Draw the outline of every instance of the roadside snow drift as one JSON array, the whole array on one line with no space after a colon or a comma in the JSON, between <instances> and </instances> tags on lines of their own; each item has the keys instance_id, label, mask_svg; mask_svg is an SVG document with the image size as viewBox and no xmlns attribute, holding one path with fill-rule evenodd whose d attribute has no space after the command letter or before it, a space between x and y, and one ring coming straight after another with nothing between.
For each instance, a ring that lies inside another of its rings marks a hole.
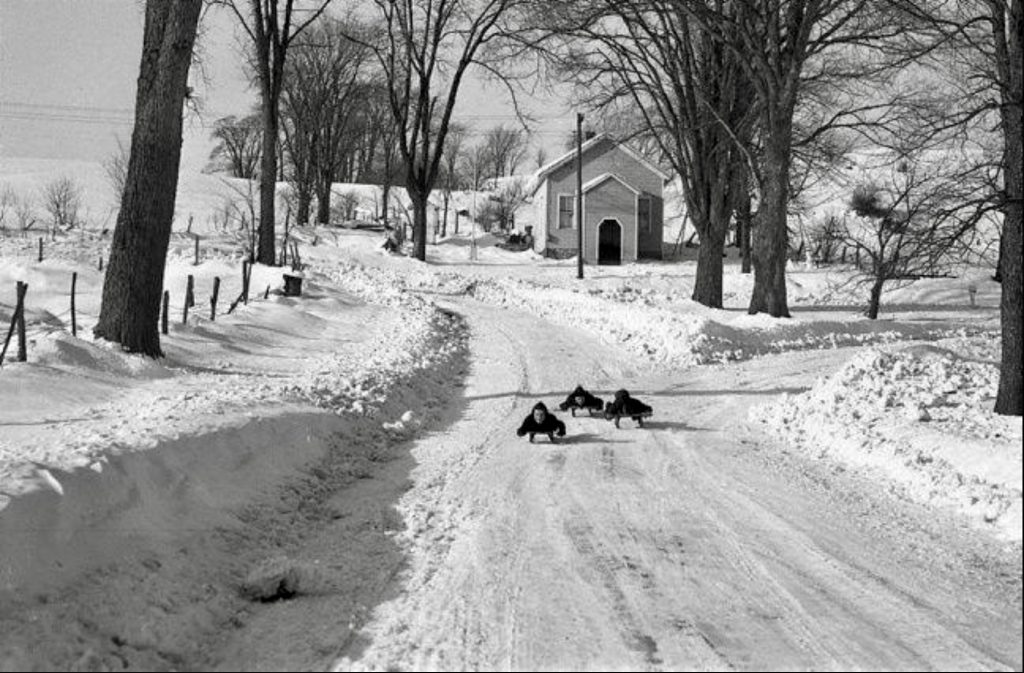
<instances>
[{"instance_id":1,"label":"roadside snow drift","mask_svg":"<svg viewBox=\"0 0 1024 673\"><path fill-rule=\"evenodd\" d=\"M1022 491L1021 419L997 415L992 411L999 375L997 364L971 355L969 345L960 344L959 353L939 346L917 345L890 351L870 349L856 355L834 375L819 380L810 391L797 395L784 395L777 401L752 408L750 416L770 433L809 455L864 469L875 476L892 482L897 489L912 499L958 509L980 524L988 524L1006 539L1022 539L1021 495ZM990 340L982 348L982 357L994 357Z\"/></svg>"}]
</instances>

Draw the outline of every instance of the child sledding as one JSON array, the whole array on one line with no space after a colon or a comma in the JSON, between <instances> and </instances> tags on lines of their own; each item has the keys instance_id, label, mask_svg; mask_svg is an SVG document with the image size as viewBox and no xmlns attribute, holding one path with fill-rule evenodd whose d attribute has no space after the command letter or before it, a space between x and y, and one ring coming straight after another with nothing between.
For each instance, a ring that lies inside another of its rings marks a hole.
<instances>
[{"instance_id":1,"label":"child sledding","mask_svg":"<svg viewBox=\"0 0 1024 673\"><path fill-rule=\"evenodd\" d=\"M599 413L603 411L605 405L603 401L589 392L580 385L578 385L566 398L559 406L561 411L571 410L572 416L576 416L576 410L586 411L592 414L595 412Z\"/></svg>"},{"instance_id":2,"label":"child sledding","mask_svg":"<svg viewBox=\"0 0 1024 673\"><path fill-rule=\"evenodd\" d=\"M643 419L651 416L653 411L650 406L630 396L627 390L621 389L615 392L614 401L607 403L604 413L606 419L614 421L618 429L621 417L630 417L636 422L638 426L643 427Z\"/></svg>"},{"instance_id":3,"label":"child sledding","mask_svg":"<svg viewBox=\"0 0 1024 673\"><path fill-rule=\"evenodd\" d=\"M538 402L533 408L530 414L523 421L516 435L520 437L528 435L531 444L536 434L546 434L551 442L555 442L555 436L564 437L566 433L566 425L546 409L546 405L542 402Z\"/></svg>"}]
</instances>

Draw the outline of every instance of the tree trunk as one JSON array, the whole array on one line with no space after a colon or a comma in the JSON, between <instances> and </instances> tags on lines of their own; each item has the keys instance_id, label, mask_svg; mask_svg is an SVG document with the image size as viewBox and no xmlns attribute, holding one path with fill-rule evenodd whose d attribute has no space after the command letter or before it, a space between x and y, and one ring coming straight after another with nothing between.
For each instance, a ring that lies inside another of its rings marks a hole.
<instances>
[{"instance_id":1,"label":"tree trunk","mask_svg":"<svg viewBox=\"0 0 1024 673\"><path fill-rule=\"evenodd\" d=\"M257 261L263 264L272 266L276 264L275 249L275 199L277 168L277 143L278 123L277 102L268 100L265 93L262 112L263 132L260 184L260 206L258 234L258 250Z\"/></svg>"},{"instance_id":2,"label":"tree trunk","mask_svg":"<svg viewBox=\"0 0 1024 673\"><path fill-rule=\"evenodd\" d=\"M736 225L737 246L740 248L741 272L745 274L751 273L751 232L752 224L751 201L749 183L749 170L746 165L744 157L737 152L737 164L733 169L733 182L731 186L731 198Z\"/></svg>"},{"instance_id":3,"label":"tree trunk","mask_svg":"<svg viewBox=\"0 0 1024 673\"><path fill-rule=\"evenodd\" d=\"M296 221L299 226L306 226L309 222L312 194L305 185L297 190L297 214Z\"/></svg>"},{"instance_id":4,"label":"tree trunk","mask_svg":"<svg viewBox=\"0 0 1024 673\"><path fill-rule=\"evenodd\" d=\"M1003 236L1005 248L1001 255L1001 308L1002 352L1000 374L995 410L999 414L1021 416L1024 412L1024 393L1022 389L1022 286L1022 227L1024 223L1024 180L1022 174L1024 159L1024 131L1022 127L1022 99L1024 95L1024 72L1022 36L1024 14L1019 3L1014 3L1012 11L1008 13L1007 48L1008 64L1001 109L1004 138L1004 208Z\"/></svg>"},{"instance_id":5,"label":"tree trunk","mask_svg":"<svg viewBox=\"0 0 1024 673\"><path fill-rule=\"evenodd\" d=\"M331 202L331 191L332 183L330 178L320 179L317 190L317 222L322 225L326 225L330 222Z\"/></svg>"},{"instance_id":6,"label":"tree trunk","mask_svg":"<svg viewBox=\"0 0 1024 673\"><path fill-rule=\"evenodd\" d=\"M709 230L701 234L698 255L695 283L692 299L700 304L713 308L723 308L723 259L725 236L723 231L709 231L713 228L708 226Z\"/></svg>"},{"instance_id":7,"label":"tree trunk","mask_svg":"<svg viewBox=\"0 0 1024 673\"><path fill-rule=\"evenodd\" d=\"M752 272L751 249L751 239L753 220L750 208L750 200L748 195L745 201L745 210L742 217L741 235L740 242L741 266L741 273L748 274Z\"/></svg>"},{"instance_id":8,"label":"tree trunk","mask_svg":"<svg viewBox=\"0 0 1024 673\"><path fill-rule=\"evenodd\" d=\"M385 179L382 185L382 198L383 218L383 222L386 228L389 223L389 203L390 181Z\"/></svg>"},{"instance_id":9,"label":"tree trunk","mask_svg":"<svg viewBox=\"0 0 1024 673\"><path fill-rule=\"evenodd\" d=\"M449 207L451 192L446 190L444 194L443 218L442 218L440 235L443 239L447 234L447 228Z\"/></svg>"},{"instance_id":10,"label":"tree trunk","mask_svg":"<svg viewBox=\"0 0 1024 673\"><path fill-rule=\"evenodd\" d=\"M868 308L865 315L872 320L877 319L879 312L881 296L885 279L883 276L877 276L874 281L871 288Z\"/></svg>"},{"instance_id":11,"label":"tree trunk","mask_svg":"<svg viewBox=\"0 0 1024 673\"><path fill-rule=\"evenodd\" d=\"M763 177L762 197L754 222L752 258L754 273L754 286L748 312L752 314L766 312L773 317L790 317L787 302L785 272L788 243L787 210L790 155L790 130L777 128L766 144L762 171ZM782 139L777 134L786 134Z\"/></svg>"},{"instance_id":12,"label":"tree trunk","mask_svg":"<svg viewBox=\"0 0 1024 673\"><path fill-rule=\"evenodd\" d=\"M1006 229L1005 223L1001 230L999 242L998 253L995 267L995 271L992 279L998 283L1002 283L1002 274L1003 256L1005 248Z\"/></svg>"},{"instance_id":13,"label":"tree trunk","mask_svg":"<svg viewBox=\"0 0 1024 673\"><path fill-rule=\"evenodd\" d=\"M182 117L188 74L202 0L149 0L146 5L144 37L135 109L135 122L121 205L114 230L104 284L99 318L94 330L94 336L119 343L125 351L156 357L162 356L159 339L159 322L165 265L174 212L182 139Z\"/></svg>"},{"instance_id":14,"label":"tree trunk","mask_svg":"<svg viewBox=\"0 0 1024 673\"><path fill-rule=\"evenodd\" d=\"M414 245L413 251L414 257L420 261L425 261L426 255L427 223L427 197L419 192L408 187L408 191L412 205L413 213L413 225L412 234Z\"/></svg>"}]
</instances>

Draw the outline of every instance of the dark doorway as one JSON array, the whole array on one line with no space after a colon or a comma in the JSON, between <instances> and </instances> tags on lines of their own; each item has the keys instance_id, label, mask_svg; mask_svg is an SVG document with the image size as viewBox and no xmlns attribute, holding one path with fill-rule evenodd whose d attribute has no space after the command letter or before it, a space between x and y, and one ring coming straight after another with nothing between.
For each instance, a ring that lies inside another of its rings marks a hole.
<instances>
[{"instance_id":1,"label":"dark doorway","mask_svg":"<svg viewBox=\"0 0 1024 673\"><path fill-rule=\"evenodd\" d=\"M621 264L621 251L622 229L618 221L613 219L604 219L599 226L599 237L598 264L603 265L617 265Z\"/></svg>"}]
</instances>

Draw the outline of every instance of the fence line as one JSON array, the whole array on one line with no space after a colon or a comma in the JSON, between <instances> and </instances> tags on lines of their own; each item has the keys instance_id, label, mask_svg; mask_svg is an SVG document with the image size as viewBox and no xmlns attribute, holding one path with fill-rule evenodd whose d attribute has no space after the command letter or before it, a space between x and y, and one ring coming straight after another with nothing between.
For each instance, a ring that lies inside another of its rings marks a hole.
<instances>
[{"instance_id":1,"label":"fence line","mask_svg":"<svg viewBox=\"0 0 1024 673\"><path fill-rule=\"evenodd\" d=\"M29 284L17 280L17 301L0 355L1 366L15 334L18 339L18 348L17 361L27 361L27 346L25 312L25 297ZM80 311L77 305L77 289L78 271L72 271L69 308L53 315L59 319L70 315L71 335L77 338L79 316L98 318L96 314ZM231 314L240 302L247 305L253 265L247 260L242 261L242 289L238 296L230 305L225 314ZM197 304L195 277L189 273L182 308L182 323L187 324L189 309ZM170 292L164 289L162 297L162 304L159 329L163 335L168 335L168 316L170 309ZM215 275L210 296L210 320L215 322L222 278ZM263 298L268 300L271 286L267 285ZM39 238L40 256L43 249L43 239ZM102 271L103 259L102 254L99 258L99 266Z\"/></svg>"}]
</instances>

